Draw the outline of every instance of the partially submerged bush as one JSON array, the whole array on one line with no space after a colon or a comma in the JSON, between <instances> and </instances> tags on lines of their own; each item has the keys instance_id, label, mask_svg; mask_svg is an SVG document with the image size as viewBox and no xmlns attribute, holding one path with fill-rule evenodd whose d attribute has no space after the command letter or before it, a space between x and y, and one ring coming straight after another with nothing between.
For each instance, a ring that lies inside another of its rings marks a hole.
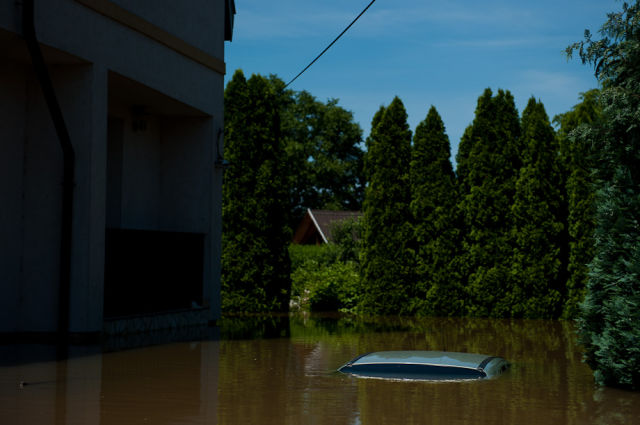
<instances>
[{"instance_id":1,"label":"partially submerged bush","mask_svg":"<svg viewBox=\"0 0 640 425\"><path fill-rule=\"evenodd\" d=\"M340 249L337 245L328 244L317 246L309 246L291 245L290 252L292 263L292 297L291 308L309 311L337 311L348 312L353 311L356 305L357 287L359 278L358 267L356 263L352 261L343 262L339 261Z\"/></svg>"}]
</instances>

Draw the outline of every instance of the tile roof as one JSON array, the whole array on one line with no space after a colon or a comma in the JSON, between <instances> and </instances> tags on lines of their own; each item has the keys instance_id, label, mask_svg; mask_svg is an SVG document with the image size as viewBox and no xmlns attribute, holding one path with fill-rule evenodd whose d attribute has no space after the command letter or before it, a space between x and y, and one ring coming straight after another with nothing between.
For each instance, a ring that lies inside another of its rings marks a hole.
<instances>
[{"instance_id":1,"label":"tile roof","mask_svg":"<svg viewBox=\"0 0 640 425\"><path fill-rule=\"evenodd\" d=\"M293 238L293 243L304 244L316 244L327 243L333 241L332 229L336 223L350 219L356 219L362 216L362 213L358 211L342 211L320 210L314 210L308 209L296 231Z\"/></svg>"}]
</instances>

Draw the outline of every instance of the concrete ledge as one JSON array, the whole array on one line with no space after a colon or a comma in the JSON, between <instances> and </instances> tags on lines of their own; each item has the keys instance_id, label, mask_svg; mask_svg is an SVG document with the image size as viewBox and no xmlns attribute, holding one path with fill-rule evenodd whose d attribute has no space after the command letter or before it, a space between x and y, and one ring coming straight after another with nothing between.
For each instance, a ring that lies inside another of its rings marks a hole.
<instances>
[{"instance_id":1,"label":"concrete ledge","mask_svg":"<svg viewBox=\"0 0 640 425\"><path fill-rule=\"evenodd\" d=\"M75 0L79 3L97 12L158 42L190 59L195 61L220 74L224 75L226 71L226 66L224 61L210 55L203 51L133 13L108 0Z\"/></svg>"},{"instance_id":2,"label":"concrete ledge","mask_svg":"<svg viewBox=\"0 0 640 425\"><path fill-rule=\"evenodd\" d=\"M105 335L123 335L145 333L161 330L172 329L177 329L196 326L208 326L210 313L209 308L197 308L145 315L108 318L105 317L103 331Z\"/></svg>"}]
</instances>

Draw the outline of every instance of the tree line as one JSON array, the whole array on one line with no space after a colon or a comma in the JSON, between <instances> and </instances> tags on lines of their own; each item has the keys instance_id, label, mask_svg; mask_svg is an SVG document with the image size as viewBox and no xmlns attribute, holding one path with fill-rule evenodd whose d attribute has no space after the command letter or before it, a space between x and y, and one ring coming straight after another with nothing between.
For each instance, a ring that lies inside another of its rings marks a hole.
<instances>
[{"instance_id":1,"label":"tree line","mask_svg":"<svg viewBox=\"0 0 640 425\"><path fill-rule=\"evenodd\" d=\"M432 106L414 132L408 127L406 110L398 97L375 112L365 150L360 147L362 132L350 113L331 101L322 104L306 92L285 91L281 79L253 75L248 81L239 70L225 89L225 155L232 165L226 173L223 194L222 306L225 311L287 311L291 294L291 265L288 250L292 225L305 207L362 209L364 217L356 262L360 276L356 288L349 282L348 296L356 312L371 314L537 318L578 318L580 338L598 382L639 389L640 383L640 179L640 1L630 6L624 2L622 12L609 14L596 41L587 30L585 40L566 48L569 56L577 52L582 61L593 66L601 87L582 94L580 103L551 122L541 101L531 98L520 116L510 91L486 89L478 99L474 119L460 140L454 173L451 162L449 140L437 110Z\"/></svg>"},{"instance_id":2,"label":"tree line","mask_svg":"<svg viewBox=\"0 0 640 425\"><path fill-rule=\"evenodd\" d=\"M478 99L474 119L460 140L455 173L450 158L450 144L442 119L433 105L412 133L402 101L397 97L387 106L381 106L372 119L371 132L361 148L362 132L351 114L332 100L322 104L307 92L284 91L281 79L254 75L248 79L238 70L225 89L225 156L232 165L225 173L223 196L223 308L228 311L286 311L291 294L291 272L288 246L293 228L306 208L362 209L364 215L357 259L360 281L355 310L368 314L572 318L583 295L586 280L585 259L590 255L593 214L590 174L584 150L569 139L572 127L599 119L598 90L588 92L573 110L555 118L560 130L555 132L541 102L532 98L520 117L510 91L486 89Z\"/></svg>"},{"instance_id":3,"label":"tree line","mask_svg":"<svg viewBox=\"0 0 640 425\"><path fill-rule=\"evenodd\" d=\"M473 122L466 130L460 142L455 174L450 159L450 144L442 121L435 107L431 108L412 136L401 100L397 97L386 107L381 108L373 119L365 157L365 173L368 182L364 202L364 241L362 263L363 280L361 311L374 314L467 315L489 317L555 318L572 316L584 290L586 276L571 261L581 258L573 251L589 243L590 232L579 233L568 230L576 226L569 214L569 202L575 188L589 187L588 171L578 168L567 145L568 138L557 135L540 101L532 97L520 117L510 91L486 89L478 100ZM565 116L573 116L584 108L581 103ZM581 183L566 185L579 176L586 177Z\"/></svg>"}]
</instances>

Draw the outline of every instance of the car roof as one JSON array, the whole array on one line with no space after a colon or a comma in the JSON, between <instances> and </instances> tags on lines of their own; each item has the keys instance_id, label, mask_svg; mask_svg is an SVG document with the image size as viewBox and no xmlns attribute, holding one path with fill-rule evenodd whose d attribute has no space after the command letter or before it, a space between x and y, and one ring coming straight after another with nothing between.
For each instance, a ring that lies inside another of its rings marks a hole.
<instances>
[{"instance_id":1,"label":"car roof","mask_svg":"<svg viewBox=\"0 0 640 425\"><path fill-rule=\"evenodd\" d=\"M493 357L480 354L452 352L434 351L382 351L365 354L348 363L354 365L377 364L417 364L469 368L477 369L485 362Z\"/></svg>"}]
</instances>

